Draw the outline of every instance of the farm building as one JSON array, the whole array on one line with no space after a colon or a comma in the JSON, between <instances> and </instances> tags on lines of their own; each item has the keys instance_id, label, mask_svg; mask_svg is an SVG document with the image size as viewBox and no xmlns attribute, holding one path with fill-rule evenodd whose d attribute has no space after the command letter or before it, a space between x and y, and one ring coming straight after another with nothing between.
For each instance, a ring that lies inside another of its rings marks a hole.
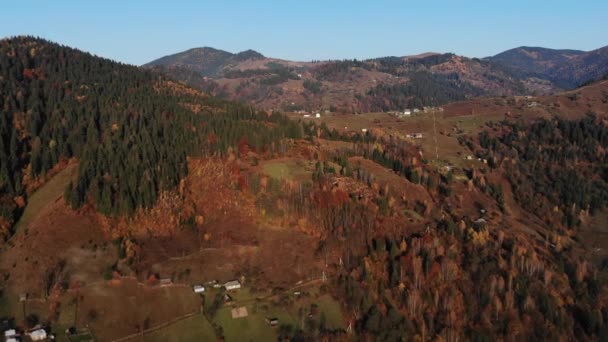
<instances>
[{"instance_id":1,"label":"farm building","mask_svg":"<svg viewBox=\"0 0 608 342\"><path fill-rule=\"evenodd\" d=\"M197 285L193 286L193 291L196 293L203 293L205 292L205 288L201 285Z\"/></svg>"},{"instance_id":2,"label":"farm building","mask_svg":"<svg viewBox=\"0 0 608 342\"><path fill-rule=\"evenodd\" d=\"M315 118L320 118L321 116L321 114L320 113L316 113L315 116Z\"/></svg>"},{"instance_id":3,"label":"farm building","mask_svg":"<svg viewBox=\"0 0 608 342\"><path fill-rule=\"evenodd\" d=\"M274 327L278 325L279 321L278 318L267 318L265 319L267 323Z\"/></svg>"},{"instance_id":4,"label":"farm building","mask_svg":"<svg viewBox=\"0 0 608 342\"><path fill-rule=\"evenodd\" d=\"M30 337L32 341L41 341L46 339L47 338L47 334L45 330L43 329L38 329L29 333L29 337Z\"/></svg>"},{"instance_id":5,"label":"farm building","mask_svg":"<svg viewBox=\"0 0 608 342\"><path fill-rule=\"evenodd\" d=\"M7 341L9 338L13 338L18 335L15 329L9 329L4 332L4 336Z\"/></svg>"},{"instance_id":6,"label":"farm building","mask_svg":"<svg viewBox=\"0 0 608 342\"><path fill-rule=\"evenodd\" d=\"M225 283L224 286L226 289L227 290L231 290L240 289L241 287L241 285L239 281L237 280L233 280Z\"/></svg>"}]
</instances>

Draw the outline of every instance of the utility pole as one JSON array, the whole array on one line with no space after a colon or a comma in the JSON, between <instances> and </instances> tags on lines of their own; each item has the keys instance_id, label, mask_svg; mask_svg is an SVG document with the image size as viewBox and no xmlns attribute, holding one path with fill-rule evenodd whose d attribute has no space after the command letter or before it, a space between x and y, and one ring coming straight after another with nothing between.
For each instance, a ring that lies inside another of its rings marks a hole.
<instances>
[{"instance_id":1,"label":"utility pole","mask_svg":"<svg viewBox=\"0 0 608 342\"><path fill-rule=\"evenodd\" d=\"M436 119L435 110L432 111L433 115L433 131L435 147L435 152L436 156L435 157L436 161L438 161L438 147L437 138L436 123Z\"/></svg>"}]
</instances>

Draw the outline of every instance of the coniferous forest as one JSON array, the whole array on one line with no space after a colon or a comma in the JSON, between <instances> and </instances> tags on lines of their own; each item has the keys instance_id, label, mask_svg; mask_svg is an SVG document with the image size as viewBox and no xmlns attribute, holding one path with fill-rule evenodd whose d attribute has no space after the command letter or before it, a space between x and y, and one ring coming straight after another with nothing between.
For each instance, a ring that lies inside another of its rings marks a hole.
<instances>
[{"instance_id":1,"label":"coniferous forest","mask_svg":"<svg viewBox=\"0 0 608 342\"><path fill-rule=\"evenodd\" d=\"M0 42L0 54L10 57L0 59L0 134L0 169L1 213L6 220L14 223L20 214L13 198L20 196L27 197L26 183L46 174L61 160L77 157L80 163L78 179L66 189L65 198L75 208L88 202L93 203L100 212L107 214L132 213L137 207L149 207L156 201L159 191L175 187L187 172L186 155L222 153L242 139L246 139L253 148L262 150L272 148L273 143L286 136L297 137L302 136L302 127L284 117L256 111L249 106L185 92L170 91L165 79L152 72L101 58L40 39L29 37L17 37Z\"/></svg>"}]
</instances>

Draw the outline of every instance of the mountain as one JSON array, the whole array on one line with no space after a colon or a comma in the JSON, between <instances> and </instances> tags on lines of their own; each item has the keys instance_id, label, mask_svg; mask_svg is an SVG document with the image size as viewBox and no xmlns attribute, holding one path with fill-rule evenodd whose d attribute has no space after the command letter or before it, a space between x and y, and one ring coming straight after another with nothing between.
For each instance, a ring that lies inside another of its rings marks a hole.
<instances>
[{"instance_id":1,"label":"mountain","mask_svg":"<svg viewBox=\"0 0 608 342\"><path fill-rule=\"evenodd\" d=\"M552 68L548 71L549 77L553 82L562 88L571 89L587 82L599 79L608 73L608 46L576 56L566 63L559 64Z\"/></svg>"},{"instance_id":2,"label":"mountain","mask_svg":"<svg viewBox=\"0 0 608 342\"><path fill-rule=\"evenodd\" d=\"M565 89L572 89L586 82L601 78L608 70L607 47L588 52L576 50L559 50L537 47L519 47L483 59L469 58L452 54L426 53L413 56L375 58L361 61L356 60L297 62L265 57L260 53L250 50L235 54L210 48L192 49L156 60L144 65L214 95L235 100L242 100L267 109L316 111L323 109L342 112L358 112L396 110L413 107L436 106L473 97L534 94L548 94Z\"/></svg>"},{"instance_id":3,"label":"mountain","mask_svg":"<svg viewBox=\"0 0 608 342\"><path fill-rule=\"evenodd\" d=\"M203 76L217 76L219 72L225 68L243 61L264 59L264 56L257 52L252 50L248 50L235 54L229 52L208 47L195 48L179 53L160 58L144 65L144 67L165 66L169 65L194 71Z\"/></svg>"},{"instance_id":4,"label":"mountain","mask_svg":"<svg viewBox=\"0 0 608 342\"><path fill-rule=\"evenodd\" d=\"M345 112L382 111L413 107L434 106L478 96L524 94L527 90L523 82L514 76L509 69L488 61L447 54L427 53L414 56L377 58L361 61L356 60L297 62L265 57L251 50L235 54L208 48L190 50L156 60L144 65L205 91L211 90L212 94L232 99L244 100L263 108L272 109L312 111L322 109Z\"/></svg>"},{"instance_id":5,"label":"mountain","mask_svg":"<svg viewBox=\"0 0 608 342\"><path fill-rule=\"evenodd\" d=\"M521 47L509 50L487 58L490 61L501 64L513 70L521 77L537 77L551 82L557 87L564 89L572 89L586 82L596 80L600 78L608 72L608 46L587 52L576 50L559 50L535 47Z\"/></svg>"},{"instance_id":6,"label":"mountain","mask_svg":"<svg viewBox=\"0 0 608 342\"><path fill-rule=\"evenodd\" d=\"M529 47L523 46L517 48L511 49L500 53L487 59L491 61L503 64L524 75L542 75L552 68L567 62L580 55L585 54L585 51L575 50L560 50L538 47Z\"/></svg>"}]
</instances>

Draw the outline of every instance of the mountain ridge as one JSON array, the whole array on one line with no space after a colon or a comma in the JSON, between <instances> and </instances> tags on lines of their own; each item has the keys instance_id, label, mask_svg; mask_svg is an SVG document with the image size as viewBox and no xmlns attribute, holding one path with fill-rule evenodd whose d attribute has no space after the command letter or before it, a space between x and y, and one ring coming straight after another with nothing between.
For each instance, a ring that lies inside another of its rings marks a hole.
<instances>
[{"instance_id":1,"label":"mountain ridge","mask_svg":"<svg viewBox=\"0 0 608 342\"><path fill-rule=\"evenodd\" d=\"M425 106L439 106L452 101L481 96L523 95L550 94L562 90L572 89L581 84L599 78L608 71L608 54L602 52L604 48L586 52L579 50L520 46L486 58L471 58L450 53L429 52L408 56L388 56L359 60L353 59L300 62L267 57L254 50L246 50L235 54L211 48L191 49L144 64L143 68L153 68L174 78L215 95L235 100L243 100L265 109L294 110L312 111L322 109L346 112L382 111Z\"/></svg>"}]
</instances>

